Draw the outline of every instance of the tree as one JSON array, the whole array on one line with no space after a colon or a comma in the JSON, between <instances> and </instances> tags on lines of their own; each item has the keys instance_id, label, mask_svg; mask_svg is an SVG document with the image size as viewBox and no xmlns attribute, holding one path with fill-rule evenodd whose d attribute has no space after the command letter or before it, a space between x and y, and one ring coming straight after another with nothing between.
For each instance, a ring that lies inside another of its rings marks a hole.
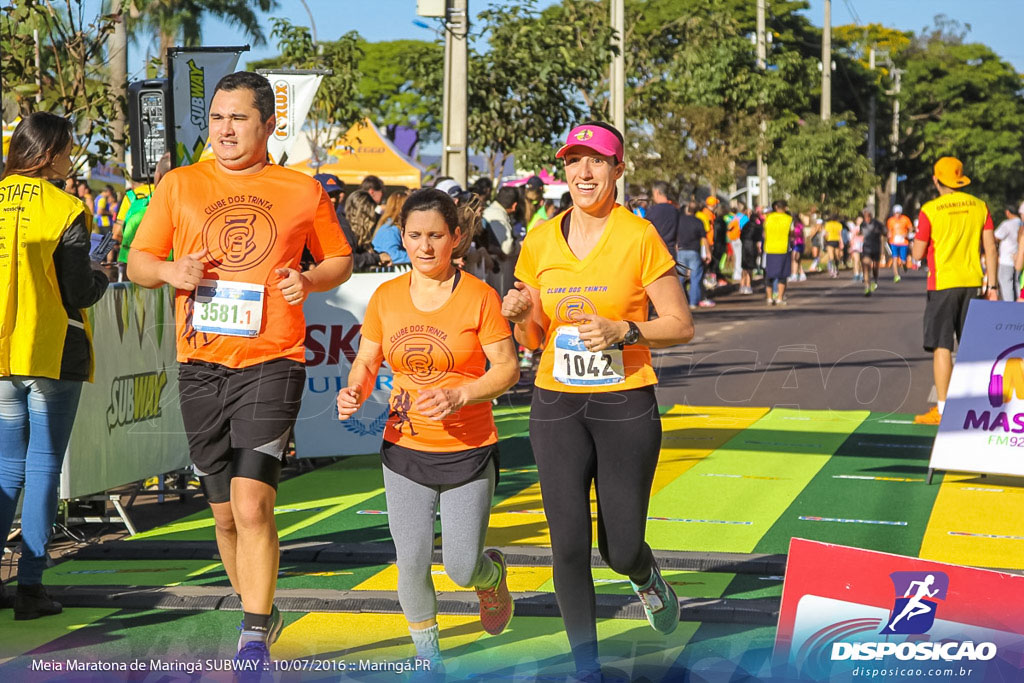
<instances>
[{"instance_id":1,"label":"tree","mask_svg":"<svg viewBox=\"0 0 1024 683\"><path fill-rule=\"evenodd\" d=\"M108 86L103 54L107 39L113 29L113 19L107 15L88 19L79 3L66 0L62 6L50 0L21 0L16 4L0 8L0 85L2 89L4 119L9 120L40 110L51 111L69 118L74 123L79 147L76 151L77 161L88 160L92 163L110 158L112 134L110 123L124 107L124 100L114 96ZM39 31L40 68L36 69L33 30Z\"/></svg>"},{"instance_id":2,"label":"tree","mask_svg":"<svg viewBox=\"0 0 1024 683\"><path fill-rule=\"evenodd\" d=\"M799 124L796 133L785 138L770 160L777 191L788 197L796 210L801 211L816 207L823 212L850 216L860 211L875 180L868 161L861 152L864 133L863 126L852 125L850 117L843 116L824 121L812 116Z\"/></svg>"},{"instance_id":3,"label":"tree","mask_svg":"<svg viewBox=\"0 0 1024 683\"><path fill-rule=\"evenodd\" d=\"M901 144L900 172L906 175L905 200L924 201L934 195L931 179L933 163L943 156L952 155L962 160L972 181L970 190L997 205L1019 202L1024 193L1024 100L1021 93L1024 81L1011 65L1001 59L985 45L963 42L964 32L940 16L935 28L920 35L906 51L902 91Z\"/></svg>"},{"instance_id":4,"label":"tree","mask_svg":"<svg viewBox=\"0 0 1024 683\"><path fill-rule=\"evenodd\" d=\"M261 25L258 11L268 12L277 8L279 0L132 0L128 26L128 31L150 30L157 38L160 59L166 59L166 50L180 40L184 46L196 46L202 43L202 21L209 16L213 16L241 29L243 35L255 45L265 44L266 38Z\"/></svg>"},{"instance_id":5,"label":"tree","mask_svg":"<svg viewBox=\"0 0 1024 683\"><path fill-rule=\"evenodd\" d=\"M251 63L248 68L292 68L301 69L324 68L332 72L324 76L308 114L309 137L314 149L313 164L318 167L326 160L326 153L352 125L362 120L363 114L357 90L361 75L359 64L363 57L359 35L354 31L342 35L338 40L314 44L308 28L295 25L285 18L273 18L271 36L277 39L281 56Z\"/></svg>"}]
</instances>

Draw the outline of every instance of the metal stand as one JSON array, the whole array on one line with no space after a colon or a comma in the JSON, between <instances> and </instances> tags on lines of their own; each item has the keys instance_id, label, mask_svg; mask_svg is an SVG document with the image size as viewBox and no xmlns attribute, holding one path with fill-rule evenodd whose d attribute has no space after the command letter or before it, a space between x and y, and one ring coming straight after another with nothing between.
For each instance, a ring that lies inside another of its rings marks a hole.
<instances>
[{"instance_id":1,"label":"metal stand","mask_svg":"<svg viewBox=\"0 0 1024 683\"><path fill-rule=\"evenodd\" d=\"M91 523L122 523L128 531L130 536L134 536L137 532L125 508L122 504L120 494L83 497L75 500L79 502L105 502L110 501L117 512L116 516L99 515L95 516L90 515L77 517L67 516L64 521L65 525Z\"/></svg>"}]
</instances>

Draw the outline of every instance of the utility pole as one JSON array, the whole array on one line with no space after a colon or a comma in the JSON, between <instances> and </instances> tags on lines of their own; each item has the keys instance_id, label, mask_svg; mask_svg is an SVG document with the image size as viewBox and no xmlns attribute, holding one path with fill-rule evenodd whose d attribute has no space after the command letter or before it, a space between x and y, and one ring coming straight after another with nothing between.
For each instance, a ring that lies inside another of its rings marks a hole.
<instances>
[{"instance_id":1,"label":"utility pole","mask_svg":"<svg viewBox=\"0 0 1024 683\"><path fill-rule=\"evenodd\" d=\"M890 207L896 203L898 176L896 164L898 156L899 135L900 127L900 99L902 70L892 66L892 73L894 78L893 101L893 115L890 145L892 169L890 173L888 186Z\"/></svg>"},{"instance_id":2,"label":"utility pole","mask_svg":"<svg viewBox=\"0 0 1024 683\"><path fill-rule=\"evenodd\" d=\"M625 17L624 0L611 0L611 14L610 19L611 27L615 33L613 40L613 46L617 48L618 54L613 57L610 75L610 107L613 125L626 137L624 100L625 90L625 54L624 33ZM618 202L625 203L625 181L624 176L617 180Z\"/></svg>"},{"instance_id":3,"label":"utility pole","mask_svg":"<svg viewBox=\"0 0 1024 683\"><path fill-rule=\"evenodd\" d=\"M468 0L446 0L443 111L443 146L441 164L441 175L451 176L464 189L467 183L468 163L468 131L467 116L468 58L467 39L469 26L468 15Z\"/></svg>"},{"instance_id":4,"label":"utility pole","mask_svg":"<svg viewBox=\"0 0 1024 683\"><path fill-rule=\"evenodd\" d=\"M831 116L831 66L832 62L831 55L831 0L824 0L824 25L822 41L822 78L821 109L820 116L823 122L829 120Z\"/></svg>"},{"instance_id":5,"label":"utility pole","mask_svg":"<svg viewBox=\"0 0 1024 683\"><path fill-rule=\"evenodd\" d=\"M768 171L764 153L766 144L767 123L764 111L763 95L762 100L759 104L760 128L757 161L757 171L759 183L759 194L758 203L766 211L768 210L769 198ZM767 0L757 0L757 34L756 38L757 50L757 67L763 75L767 68L766 23L766 6Z\"/></svg>"},{"instance_id":6,"label":"utility pole","mask_svg":"<svg viewBox=\"0 0 1024 683\"><path fill-rule=\"evenodd\" d=\"M111 14L115 17L113 29L108 42L109 82L111 93L117 100L118 104L111 125L113 160L125 169L126 116L127 46L124 5L123 0L111 0Z\"/></svg>"},{"instance_id":7,"label":"utility pole","mask_svg":"<svg viewBox=\"0 0 1024 683\"><path fill-rule=\"evenodd\" d=\"M877 160L877 145L876 141L877 133L877 100L874 90L874 84L872 84L872 93L869 102L868 156L869 162L873 171ZM869 65L873 79L876 63L876 54L873 46L869 50ZM874 214L876 208L876 190L873 189L868 199L868 205Z\"/></svg>"}]
</instances>

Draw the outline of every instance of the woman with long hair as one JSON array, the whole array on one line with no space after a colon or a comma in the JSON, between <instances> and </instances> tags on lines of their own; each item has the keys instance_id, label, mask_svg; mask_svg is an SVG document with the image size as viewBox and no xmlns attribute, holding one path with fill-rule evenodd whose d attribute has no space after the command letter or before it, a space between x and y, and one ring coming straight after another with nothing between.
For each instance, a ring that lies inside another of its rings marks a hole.
<instances>
[{"instance_id":1,"label":"woman with long hair","mask_svg":"<svg viewBox=\"0 0 1024 683\"><path fill-rule=\"evenodd\" d=\"M61 613L63 606L49 597L42 584L47 545L57 508L57 495L61 468L73 426L83 382L92 380L93 353L84 310L99 301L108 286L107 275L93 266L89 256L91 219L81 199L65 192L63 187L72 165L72 125L69 120L48 112L35 112L22 121L12 135L6 168L0 182L0 200L5 208L0 214L0 538L7 538L21 493L25 492L21 517L22 544L13 614L18 621Z\"/></svg>"},{"instance_id":2,"label":"woman with long hair","mask_svg":"<svg viewBox=\"0 0 1024 683\"><path fill-rule=\"evenodd\" d=\"M377 204L366 190L355 190L345 199L344 210L349 229L346 235L352 249L356 270L367 270L380 266L391 265L390 257L381 255L373 248L372 240L377 222L377 216L376 212Z\"/></svg>"},{"instance_id":3,"label":"woman with long hair","mask_svg":"<svg viewBox=\"0 0 1024 683\"><path fill-rule=\"evenodd\" d=\"M515 339L531 350L544 346L536 377L530 417L530 438L538 469L543 502L550 533L555 591L580 680L599 681L601 677L597 656L595 590L591 572L591 483L596 486L598 549L611 569L629 577L653 628L667 635L679 622L679 604L672 587L663 579L649 545L644 540L651 487L660 452L661 428L650 349L688 342L693 337L693 325L671 255L654 226L617 203L615 183L625 170L622 134L605 122L588 122L574 128L555 157L563 160L574 207L534 228L524 241L515 274L520 282L505 296L501 311L514 326ZM649 303L658 311L657 319L648 320Z\"/></svg>"},{"instance_id":4,"label":"woman with long hair","mask_svg":"<svg viewBox=\"0 0 1024 683\"><path fill-rule=\"evenodd\" d=\"M457 209L451 197L441 190L426 189L413 192L402 207L399 223L413 270L378 287L367 306L359 350L337 403L340 420L351 418L372 392L378 371L385 359L395 375L381 451L389 526L396 546L399 598L419 659L428 661L431 674L444 672L439 645L436 598L431 572L436 512L440 506L443 560L447 574L459 586L474 587L479 597L481 625L490 634L502 633L515 611L506 583L507 568L501 551L483 548L498 469L497 433L490 403L518 381L519 373L515 351L497 293L485 283L455 267L453 260L462 236Z\"/></svg>"},{"instance_id":5,"label":"woman with long hair","mask_svg":"<svg viewBox=\"0 0 1024 683\"><path fill-rule=\"evenodd\" d=\"M386 201L381 215L377 223L376 231L373 236L372 243L374 250L380 254L387 254L392 264L397 265L410 265L410 258L402 243L401 231L398 223L402 207L409 194L404 190L399 190L391 194Z\"/></svg>"}]
</instances>

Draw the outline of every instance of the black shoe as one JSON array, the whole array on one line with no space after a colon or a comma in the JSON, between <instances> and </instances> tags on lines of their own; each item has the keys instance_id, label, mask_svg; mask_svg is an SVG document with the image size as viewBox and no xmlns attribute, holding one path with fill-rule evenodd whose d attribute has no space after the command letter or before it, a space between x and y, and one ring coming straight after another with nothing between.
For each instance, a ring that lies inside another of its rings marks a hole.
<instances>
[{"instance_id":1,"label":"black shoe","mask_svg":"<svg viewBox=\"0 0 1024 683\"><path fill-rule=\"evenodd\" d=\"M30 620L45 616L60 614L63 608L60 603L50 598L42 584L30 585L24 585L18 584L14 604L14 620Z\"/></svg>"}]
</instances>

